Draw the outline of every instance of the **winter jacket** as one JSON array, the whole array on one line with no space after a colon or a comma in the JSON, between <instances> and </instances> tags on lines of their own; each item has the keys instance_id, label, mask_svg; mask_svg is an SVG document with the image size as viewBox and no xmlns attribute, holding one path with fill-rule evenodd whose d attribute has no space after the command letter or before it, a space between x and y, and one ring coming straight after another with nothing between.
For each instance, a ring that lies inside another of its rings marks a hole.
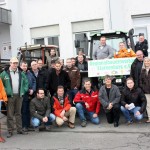
<instances>
[{"instance_id":1,"label":"winter jacket","mask_svg":"<svg viewBox=\"0 0 150 150\"><path fill-rule=\"evenodd\" d=\"M112 84L112 86L109 93L109 99L106 91L106 88L105 87L107 86L103 85L100 89L99 94L99 98L102 105L105 111L108 106L110 102L111 103L114 104L112 105L119 103L120 103L120 99L121 95L118 87L117 86Z\"/></svg>"},{"instance_id":2,"label":"winter jacket","mask_svg":"<svg viewBox=\"0 0 150 150\"><path fill-rule=\"evenodd\" d=\"M52 110L53 108L53 113L58 117L62 118L60 115L60 114L64 109L67 113L67 110L68 112L71 107L70 100L69 101L69 96L68 95L64 95L64 102L63 106L61 105L58 99L58 95L54 95L51 100Z\"/></svg>"},{"instance_id":3,"label":"winter jacket","mask_svg":"<svg viewBox=\"0 0 150 150\"><path fill-rule=\"evenodd\" d=\"M91 92L89 93L84 89L80 91L76 94L76 95L74 99L74 103L82 103L83 105L86 109L87 110L90 112L95 112L93 113L99 114L100 110L100 102L98 98L98 91L91 90ZM88 103L89 104L89 108L87 108L85 107L85 103Z\"/></svg>"},{"instance_id":4,"label":"winter jacket","mask_svg":"<svg viewBox=\"0 0 150 150\"><path fill-rule=\"evenodd\" d=\"M135 52L131 49L120 49L119 51L114 54L114 58L121 58L132 57L136 57Z\"/></svg>"},{"instance_id":5,"label":"winter jacket","mask_svg":"<svg viewBox=\"0 0 150 150\"><path fill-rule=\"evenodd\" d=\"M38 73L38 74L37 78L32 70L31 71L32 74L36 80L36 89L42 88L42 90L43 88L46 93L47 87L47 81L48 73L47 69L43 68L39 70Z\"/></svg>"},{"instance_id":6,"label":"winter jacket","mask_svg":"<svg viewBox=\"0 0 150 150\"><path fill-rule=\"evenodd\" d=\"M12 82L11 75L10 77L10 72L9 68L5 68L5 69L1 74L0 76L2 80L3 84L4 85L7 96L8 97L13 97ZM22 97L28 90L28 80L24 72L18 67L19 75L19 89L18 89L20 97Z\"/></svg>"},{"instance_id":7,"label":"winter jacket","mask_svg":"<svg viewBox=\"0 0 150 150\"><path fill-rule=\"evenodd\" d=\"M71 88L71 81L67 72L63 70L60 71L59 75L56 74L56 70L54 68L50 73L48 77L48 89L50 92L52 96L56 91L58 86L61 85L64 87L65 91L68 91L66 90Z\"/></svg>"},{"instance_id":8,"label":"winter jacket","mask_svg":"<svg viewBox=\"0 0 150 150\"><path fill-rule=\"evenodd\" d=\"M147 75L147 73L146 69L142 69L140 77L140 87L143 91L145 94L150 94L150 69Z\"/></svg>"},{"instance_id":9,"label":"winter jacket","mask_svg":"<svg viewBox=\"0 0 150 150\"><path fill-rule=\"evenodd\" d=\"M87 71L88 69L88 65L87 61L83 61L82 65L79 61L76 61L76 62L75 66L81 71ZM83 68L80 66L81 64L83 67Z\"/></svg>"},{"instance_id":10,"label":"winter jacket","mask_svg":"<svg viewBox=\"0 0 150 150\"><path fill-rule=\"evenodd\" d=\"M81 77L80 76L80 72L78 68L77 67L67 68L67 66L64 70L67 72L70 78L71 82L71 89L74 89L75 87L79 89L80 85Z\"/></svg>"},{"instance_id":11,"label":"winter jacket","mask_svg":"<svg viewBox=\"0 0 150 150\"><path fill-rule=\"evenodd\" d=\"M31 117L33 117L37 118L41 120L44 118L42 117L49 117L51 111L50 106L50 99L49 101L48 97L44 97L44 99L38 99L36 96L35 98L31 100L30 105L30 109Z\"/></svg>"},{"instance_id":12,"label":"winter jacket","mask_svg":"<svg viewBox=\"0 0 150 150\"><path fill-rule=\"evenodd\" d=\"M134 80L136 86L139 87L139 83L141 71L143 64L143 60L142 62L140 61L136 58L132 64L131 67L130 75Z\"/></svg>"},{"instance_id":13,"label":"winter jacket","mask_svg":"<svg viewBox=\"0 0 150 150\"><path fill-rule=\"evenodd\" d=\"M126 104L129 104L134 103L135 106L138 106L142 108L139 110L141 114L142 113L146 110L147 101L145 96L142 90L140 89L142 88L138 88L134 87L131 91L127 86L122 92L121 99L121 105L125 107Z\"/></svg>"},{"instance_id":14,"label":"winter jacket","mask_svg":"<svg viewBox=\"0 0 150 150\"><path fill-rule=\"evenodd\" d=\"M2 100L6 102L7 101L7 97L4 86L3 85L1 78L0 81L0 100Z\"/></svg>"},{"instance_id":15,"label":"winter jacket","mask_svg":"<svg viewBox=\"0 0 150 150\"><path fill-rule=\"evenodd\" d=\"M137 42L135 46L135 52L139 50L142 50L145 57L149 56L148 55L148 43L146 39L142 42Z\"/></svg>"},{"instance_id":16,"label":"winter jacket","mask_svg":"<svg viewBox=\"0 0 150 150\"><path fill-rule=\"evenodd\" d=\"M28 79L29 87L29 89L32 89L35 93L36 89L36 80L32 73L28 70L26 73L25 73Z\"/></svg>"}]
</instances>

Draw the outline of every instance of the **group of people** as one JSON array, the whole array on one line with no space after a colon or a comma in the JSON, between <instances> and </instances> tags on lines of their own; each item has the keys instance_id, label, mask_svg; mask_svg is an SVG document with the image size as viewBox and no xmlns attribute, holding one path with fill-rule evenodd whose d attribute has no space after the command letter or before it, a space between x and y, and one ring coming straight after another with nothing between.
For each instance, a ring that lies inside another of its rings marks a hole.
<instances>
[{"instance_id":1,"label":"group of people","mask_svg":"<svg viewBox=\"0 0 150 150\"><path fill-rule=\"evenodd\" d=\"M98 89L93 87L90 78L86 78L83 82L83 87L81 83L81 76L80 71L88 70L87 62L85 55L81 53L75 58L68 58L66 61L66 66L56 57L55 52L51 52L51 58L48 58L49 62L49 69L45 68L41 59L31 62L31 68L29 71L27 62L21 62L19 67L18 59L14 57L10 59L10 66L4 69L4 70L0 75L0 101L4 101L7 106L7 126L8 130L7 137L10 138L14 132L14 123L13 118L15 115L16 121L17 134L27 134L30 127L32 126L35 131L39 132L41 126L47 131L51 131L51 125L55 122L58 127L62 126L66 122L69 128L75 128L76 111L79 117L81 126L86 127L88 120L95 124L99 124L100 122L99 116L101 104L105 112L108 123L113 123L115 128L119 126L120 111L122 112L128 124L134 123L130 113L133 113L136 120L140 120L143 118L143 114L147 109L148 118L147 122L150 122L150 59L144 55L144 49L137 50L135 54L131 49L127 50L124 43L120 41L119 45L120 51L114 54L113 48L106 44L106 37L100 37L100 45L93 53L94 59L105 59L131 57L136 57L135 60L131 66L131 70L130 77L126 79L126 86L121 93L118 87L112 83L113 78L107 74L104 78L105 84Z\"/></svg>"}]
</instances>

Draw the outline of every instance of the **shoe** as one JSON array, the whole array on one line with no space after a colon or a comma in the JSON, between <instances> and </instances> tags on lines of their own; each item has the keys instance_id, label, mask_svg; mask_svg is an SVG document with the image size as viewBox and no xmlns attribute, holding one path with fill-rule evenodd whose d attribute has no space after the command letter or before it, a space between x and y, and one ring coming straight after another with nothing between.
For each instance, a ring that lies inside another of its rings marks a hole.
<instances>
[{"instance_id":1,"label":"shoe","mask_svg":"<svg viewBox=\"0 0 150 150\"><path fill-rule=\"evenodd\" d=\"M45 129L46 131L50 132L51 131L51 127L50 126L46 126Z\"/></svg>"},{"instance_id":2,"label":"shoe","mask_svg":"<svg viewBox=\"0 0 150 150\"><path fill-rule=\"evenodd\" d=\"M25 132L28 132L28 128L24 127L22 130Z\"/></svg>"},{"instance_id":3,"label":"shoe","mask_svg":"<svg viewBox=\"0 0 150 150\"><path fill-rule=\"evenodd\" d=\"M131 125L133 122L133 120L130 121L129 122L128 120L127 125Z\"/></svg>"},{"instance_id":4,"label":"shoe","mask_svg":"<svg viewBox=\"0 0 150 150\"><path fill-rule=\"evenodd\" d=\"M13 132L8 131L7 136L7 138L9 138L13 136Z\"/></svg>"},{"instance_id":5,"label":"shoe","mask_svg":"<svg viewBox=\"0 0 150 150\"><path fill-rule=\"evenodd\" d=\"M34 130L35 132L39 132L39 127L35 127Z\"/></svg>"},{"instance_id":6,"label":"shoe","mask_svg":"<svg viewBox=\"0 0 150 150\"><path fill-rule=\"evenodd\" d=\"M28 132L24 132L23 130L19 130L18 129L17 134L21 134L24 135L28 134Z\"/></svg>"},{"instance_id":7,"label":"shoe","mask_svg":"<svg viewBox=\"0 0 150 150\"><path fill-rule=\"evenodd\" d=\"M146 123L150 123L150 119L149 118L146 122Z\"/></svg>"},{"instance_id":8,"label":"shoe","mask_svg":"<svg viewBox=\"0 0 150 150\"><path fill-rule=\"evenodd\" d=\"M118 122L114 122L114 127L118 127L119 125L119 123Z\"/></svg>"},{"instance_id":9,"label":"shoe","mask_svg":"<svg viewBox=\"0 0 150 150\"><path fill-rule=\"evenodd\" d=\"M68 125L68 127L72 129L76 127L75 126L74 123L69 122Z\"/></svg>"},{"instance_id":10,"label":"shoe","mask_svg":"<svg viewBox=\"0 0 150 150\"><path fill-rule=\"evenodd\" d=\"M81 123L82 128L83 127L86 127L87 123L86 119L85 121L84 119Z\"/></svg>"}]
</instances>

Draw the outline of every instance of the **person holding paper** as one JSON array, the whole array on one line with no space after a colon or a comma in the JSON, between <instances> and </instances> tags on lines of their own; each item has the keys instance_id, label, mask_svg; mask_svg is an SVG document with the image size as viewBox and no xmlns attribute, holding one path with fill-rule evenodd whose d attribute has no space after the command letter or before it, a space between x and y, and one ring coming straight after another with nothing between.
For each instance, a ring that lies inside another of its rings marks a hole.
<instances>
[{"instance_id":1,"label":"person holding paper","mask_svg":"<svg viewBox=\"0 0 150 150\"><path fill-rule=\"evenodd\" d=\"M130 114L134 114L135 119L139 121L139 120L143 119L143 114L146 109L147 101L145 96L142 90L141 89L141 88L134 86L134 83L133 78L129 77L130 78L127 78L126 82L126 86L124 90L122 91L121 100L121 110L124 116L127 121L128 125L132 123L133 123L133 119L132 119Z\"/></svg>"}]
</instances>

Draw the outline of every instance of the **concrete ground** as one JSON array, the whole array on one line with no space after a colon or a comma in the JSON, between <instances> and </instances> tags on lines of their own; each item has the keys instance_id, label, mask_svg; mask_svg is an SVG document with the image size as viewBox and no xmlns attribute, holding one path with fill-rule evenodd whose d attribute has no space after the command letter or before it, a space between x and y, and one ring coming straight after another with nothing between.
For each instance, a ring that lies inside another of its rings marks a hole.
<instances>
[{"instance_id":1,"label":"concrete ground","mask_svg":"<svg viewBox=\"0 0 150 150\"><path fill-rule=\"evenodd\" d=\"M143 119L142 122L135 122L131 125L128 126L125 122L124 118L122 115L120 121L120 125L118 128L114 128L112 124L107 124L106 118L104 114L103 114L99 116L101 121L100 125L94 125L90 123L87 124L87 127L83 128L80 126L80 122L78 118L76 120L76 127L77 128L73 129L68 128L66 124L65 124L61 127L52 126L51 132L47 132L43 131L36 133L33 131L28 133L30 134L26 135L17 135L15 132L13 137L8 139L6 137L6 117L4 117L0 116L2 125L2 136L6 139L6 143L0 143L0 150L146 150L150 149L150 124L146 124L145 122L146 118Z\"/></svg>"}]
</instances>

